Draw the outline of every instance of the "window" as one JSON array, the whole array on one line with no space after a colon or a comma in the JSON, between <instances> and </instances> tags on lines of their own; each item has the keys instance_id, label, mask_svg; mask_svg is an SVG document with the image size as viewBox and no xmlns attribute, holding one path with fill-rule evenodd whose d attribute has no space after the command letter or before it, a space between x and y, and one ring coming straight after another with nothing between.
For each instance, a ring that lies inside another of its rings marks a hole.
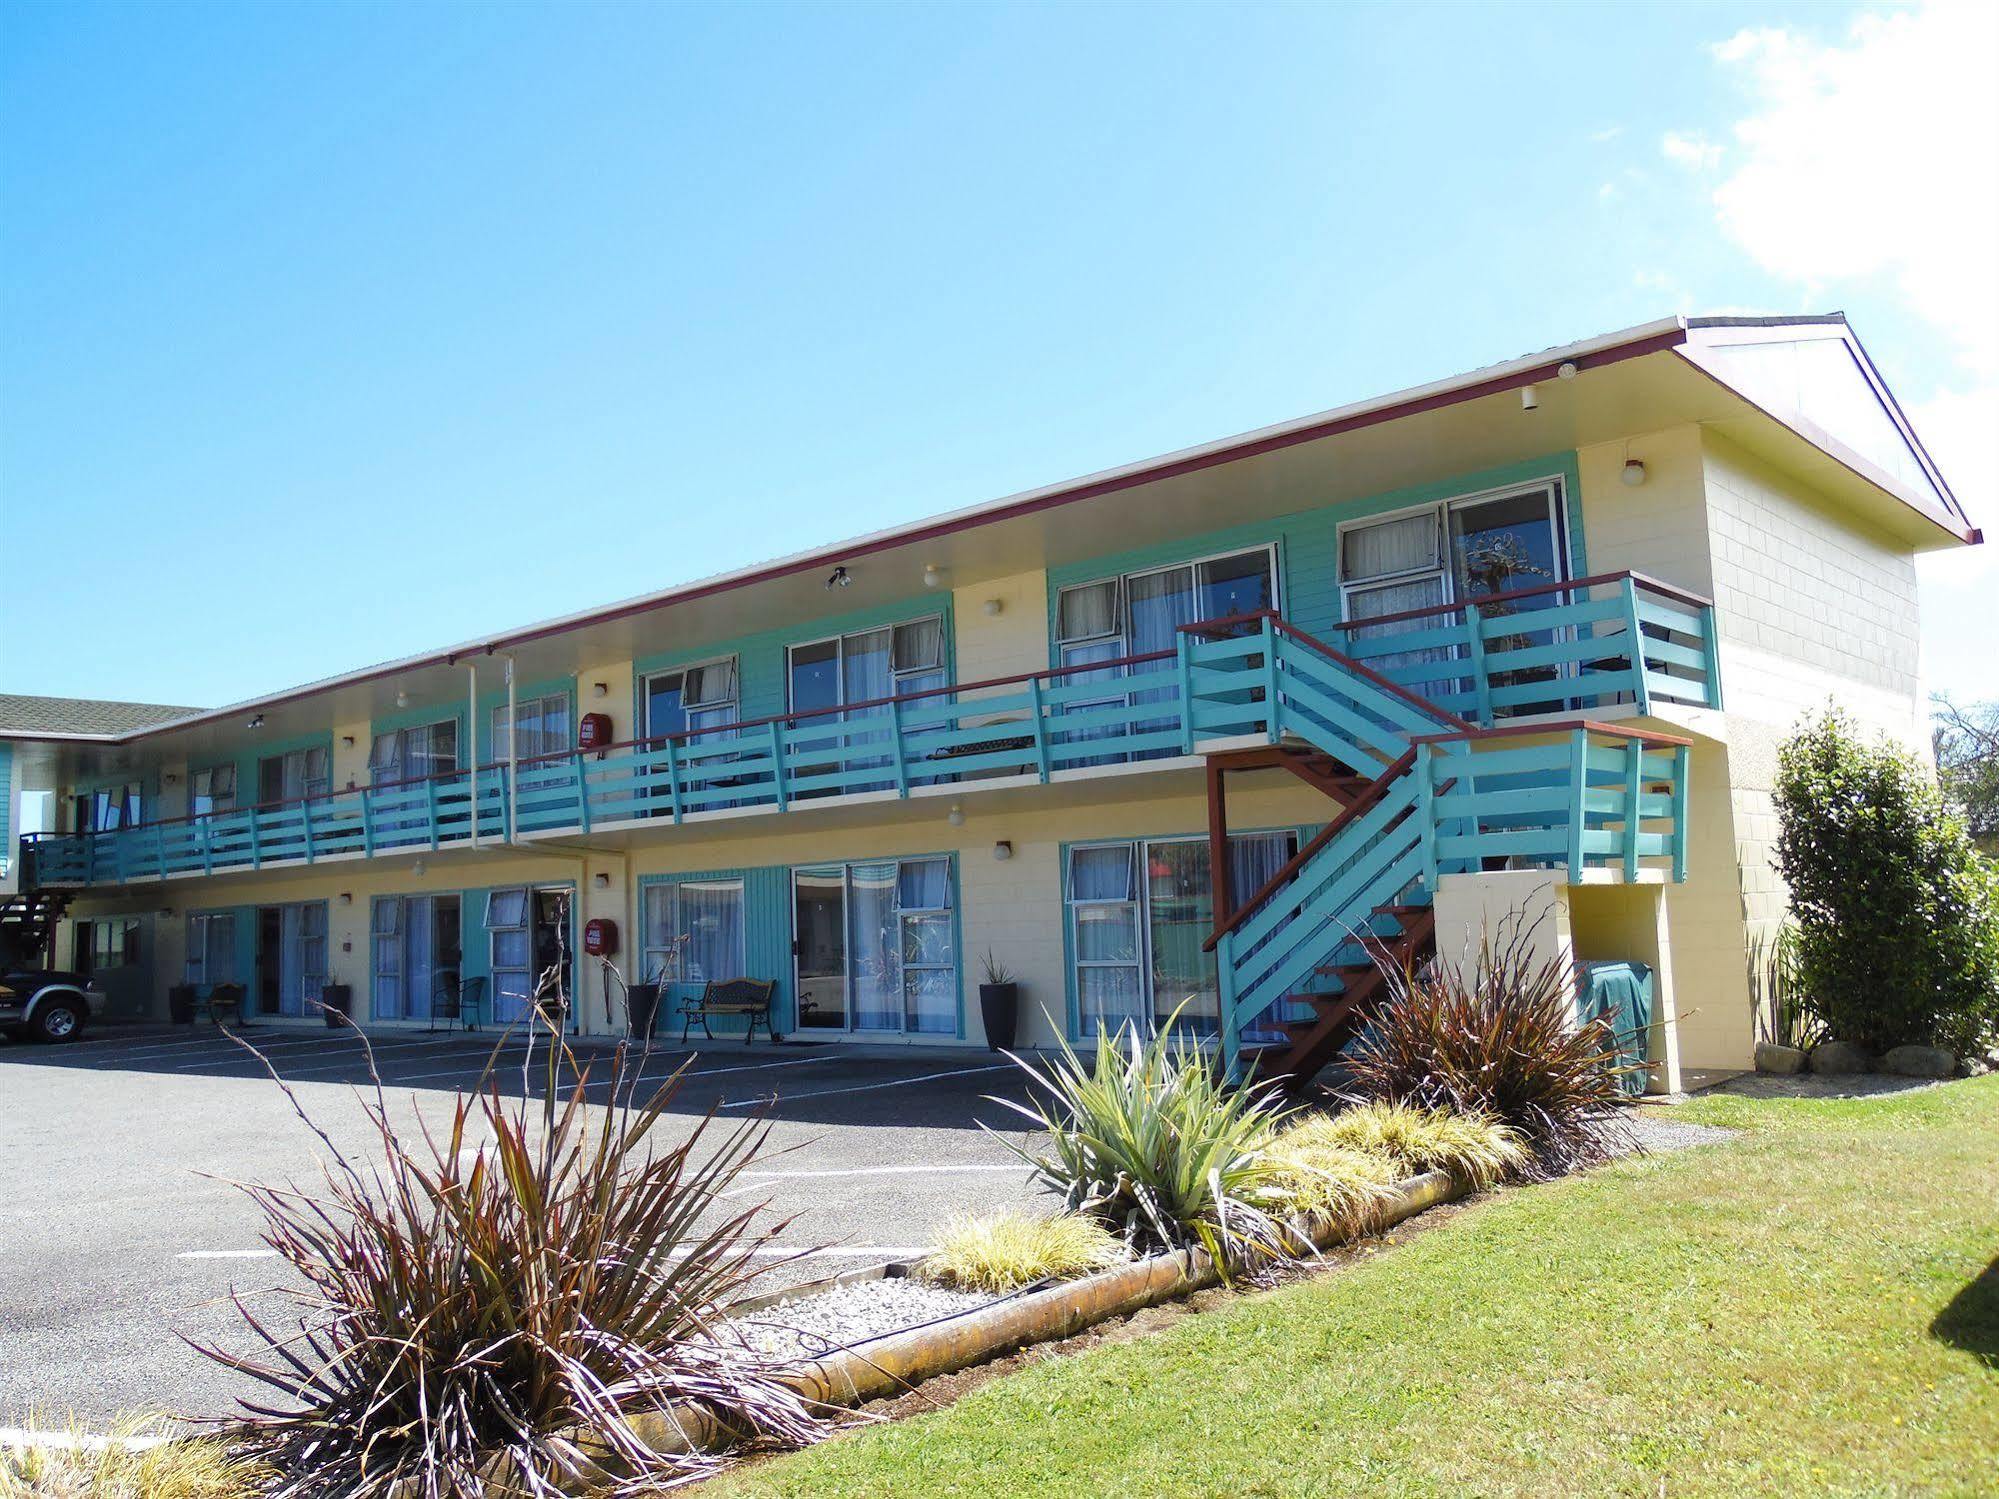
<instances>
[{"instance_id":1,"label":"window","mask_svg":"<svg viewBox=\"0 0 1999 1499\"><path fill-rule=\"evenodd\" d=\"M224 764L192 772L190 780L190 815L201 816L233 810L236 804L236 767L232 764Z\"/></svg>"},{"instance_id":2,"label":"window","mask_svg":"<svg viewBox=\"0 0 1999 1499\"><path fill-rule=\"evenodd\" d=\"M371 917L372 968L371 1017L378 1020L418 1020L430 1018L432 1000L439 983L447 974L455 978L460 964L460 900L454 896L387 896L374 899Z\"/></svg>"},{"instance_id":3,"label":"window","mask_svg":"<svg viewBox=\"0 0 1999 1499\"><path fill-rule=\"evenodd\" d=\"M373 738L370 757L371 784L378 786L447 774L458 769L458 721L454 717L429 724L377 733Z\"/></svg>"},{"instance_id":4,"label":"window","mask_svg":"<svg viewBox=\"0 0 1999 1499\"><path fill-rule=\"evenodd\" d=\"M238 983L235 953L235 919L233 913L195 913L187 917L184 969L184 983L197 986Z\"/></svg>"},{"instance_id":5,"label":"window","mask_svg":"<svg viewBox=\"0 0 1999 1499\"><path fill-rule=\"evenodd\" d=\"M739 717L737 660L732 657L652 674L645 679L646 737L654 739L733 724Z\"/></svg>"},{"instance_id":6,"label":"window","mask_svg":"<svg viewBox=\"0 0 1999 1499\"><path fill-rule=\"evenodd\" d=\"M800 713L877 700L944 686L942 619L934 616L912 622L793 646L789 650L789 710Z\"/></svg>"},{"instance_id":7,"label":"window","mask_svg":"<svg viewBox=\"0 0 1999 1499\"><path fill-rule=\"evenodd\" d=\"M574 748L570 701L567 693L555 693L520 700L515 704L514 721L517 759L526 760L568 752ZM492 716L492 745L495 760L506 760L509 752L508 714L506 704L495 707Z\"/></svg>"},{"instance_id":8,"label":"window","mask_svg":"<svg viewBox=\"0 0 1999 1499\"><path fill-rule=\"evenodd\" d=\"M260 804L291 802L325 796L330 790L329 750L322 745L263 758L259 764L258 797Z\"/></svg>"},{"instance_id":9,"label":"window","mask_svg":"<svg viewBox=\"0 0 1999 1499\"><path fill-rule=\"evenodd\" d=\"M948 859L904 860L898 868L896 906L900 929L903 1027L906 1031L927 1034L956 1032L958 987L955 918L951 910L952 882Z\"/></svg>"},{"instance_id":10,"label":"window","mask_svg":"<svg viewBox=\"0 0 1999 1499\"><path fill-rule=\"evenodd\" d=\"M132 782L100 787L76 795L74 802L76 828L77 832L106 832L139 826L143 820L144 802L141 782Z\"/></svg>"},{"instance_id":11,"label":"window","mask_svg":"<svg viewBox=\"0 0 1999 1499\"><path fill-rule=\"evenodd\" d=\"M645 887L644 974L646 981L698 985L747 976L744 882L739 879L685 880Z\"/></svg>"},{"instance_id":12,"label":"window","mask_svg":"<svg viewBox=\"0 0 1999 1499\"><path fill-rule=\"evenodd\" d=\"M1209 852L1205 839L1175 838L1074 846L1069 853L1066 890L1079 1025L1085 1037L1129 1021L1152 1029L1180 1010L1179 1029L1186 1034L1213 1035L1219 1025L1219 989L1214 955L1200 951L1215 922ZM1238 834L1229 838L1230 886L1239 899L1255 893L1297 850L1293 833Z\"/></svg>"},{"instance_id":13,"label":"window","mask_svg":"<svg viewBox=\"0 0 1999 1499\"><path fill-rule=\"evenodd\" d=\"M1265 546L1063 588L1058 592L1056 627L1061 665L1075 666L1175 648L1180 626L1279 607L1274 548Z\"/></svg>"},{"instance_id":14,"label":"window","mask_svg":"<svg viewBox=\"0 0 1999 1499\"><path fill-rule=\"evenodd\" d=\"M140 961L140 920L135 917L77 921L74 934L74 966L77 972L87 976L122 967L137 965Z\"/></svg>"},{"instance_id":15,"label":"window","mask_svg":"<svg viewBox=\"0 0 1999 1499\"><path fill-rule=\"evenodd\" d=\"M1559 485L1552 482L1503 495L1474 497L1391 518L1357 523L1343 528L1340 539L1341 584L1346 619L1356 621L1471 600L1557 580L1563 574L1558 509ZM1424 628L1425 620L1406 622L1402 629ZM1357 635L1366 638L1388 632L1361 630Z\"/></svg>"},{"instance_id":16,"label":"window","mask_svg":"<svg viewBox=\"0 0 1999 1499\"><path fill-rule=\"evenodd\" d=\"M523 886L488 892L485 923L489 934L489 948L495 1019L509 1019L524 1016L533 991L532 944L529 928L529 893Z\"/></svg>"},{"instance_id":17,"label":"window","mask_svg":"<svg viewBox=\"0 0 1999 1499\"><path fill-rule=\"evenodd\" d=\"M1057 596L1056 631L1060 666L1080 669L1130 656L1176 649L1181 626L1278 607L1275 548L1266 546L1062 588ZM1130 702L1172 699L1174 689L1148 689L1132 694L1111 694L1101 701L1070 704L1071 712ZM1071 683L1118 680L1127 669L1108 665L1099 670L1077 670L1065 679ZM1073 740L1109 737L1122 730L1108 726L1068 731ZM1172 718L1130 724L1135 732L1172 726ZM1178 751L1160 748L1147 755L1170 755ZM1107 763L1122 756L1104 756L1091 763Z\"/></svg>"}]
</instances>

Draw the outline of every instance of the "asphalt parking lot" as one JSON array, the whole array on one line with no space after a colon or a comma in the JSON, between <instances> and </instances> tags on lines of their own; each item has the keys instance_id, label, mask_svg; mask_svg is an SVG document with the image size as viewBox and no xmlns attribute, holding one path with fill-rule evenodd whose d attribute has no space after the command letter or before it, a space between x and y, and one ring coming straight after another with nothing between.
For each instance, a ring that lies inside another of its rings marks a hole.
<instances>
[{"instance_id":1,"label":"asphalt parking lot","mask_svg":"<svg viewBox=\"0 0 1999 1499\"><path fill-rule=\"evenodd\" d=\"M178 1335L239 1342L240 1321L228 1293L272 1286L285 1272L259 1241L260 1217L232 1181L314 1181L319 1145L257 1062L214 1029L99 1030L66 1047L0 1044L0 1426L38 1425L70 1415L95 1428L136 1410L219 1416L253 1387L192 1351ZM781 1217L796 1215L782 1242L817 1254L780 1272L793 1280L920 1252L945 1217L1033 1196L1022 1167L980 1123L1020 1136L1017 1119L984 1095L1022 1095L1018 1069L988 1051L723 1043L694 1048L659 1046L643 1062L646 1080L688 1067L668 1122L683 1133L712 1108L723 1120L763 1112L771 1121L770 1145L743 1185ZM250 1033L311 1115L344 1150L365 1150L370 1139L354 1088L369 1078L361 1047L352 1033L260 1029ZM447 1119L455 1090L478 1081L500 1038L404 1032L373 1037L376 1063L399 1125ZM545 1069L518 1040L502 1049L496 1075L511 1094L540 1092ZM608 1099L609 1045L585 1044L592 1102Z\"/></svg>"}]
</instances>

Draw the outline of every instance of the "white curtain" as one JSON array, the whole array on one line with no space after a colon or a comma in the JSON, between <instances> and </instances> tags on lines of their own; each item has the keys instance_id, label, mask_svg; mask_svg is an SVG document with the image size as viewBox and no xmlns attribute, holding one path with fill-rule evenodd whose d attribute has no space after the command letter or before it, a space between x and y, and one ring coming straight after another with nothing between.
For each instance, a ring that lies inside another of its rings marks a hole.
<instances>
[{"instance_id":1,"label":"white curtain","mask_svg":"<svg viewBox=\"0 0 1999 1499\"><path fill-rule=\"evenodd\" d=\"M403 1019L405 999L401 929L403 902L399 897L378 897L374 902L372 914L373 970L372 1011L377 1019Z\"/></svg>"},{"instance_id":2,"label":"white curtain","mask_svg":"<svg viewBox=\"0 0 1999 1499\"><path fill-rule=\"evenodd\" d=\"M949 862L943 858L905 862L900 865L898 903L902 910L939 910L950 906Z\"/></svg>"},{"instance_id":3,"label":"white curtain","mask_svg":"<svg viewBox=\"0 0 1999 1499\"><path fill-rule=\"evenodd\" d=\"M1441 564L1437 514L1432 510L1345 531L1342 538L1342 580L1349 583L1383 576L1438 568Z\"/></svg>"},{"instance_id":4,"label":"white curtain","mask_svg":"<svg viewBox=\"0 0 1999 1499\"><path fill-rule=\"evenodd\" d=\"M876 863L851 866L848 903L849 925L848 957L853 1024L856 1030L900 1030L902 1004L896 907L898 872L895 863Z\"/></svg>"},{"instance_id":5,"label":"white curtain","mask_svg":"<svg viewBox=\"0 0 1999 1499\"><path fill-rule=\"evenodd\" d=\"M744 977L747 966L744 915L744 887L740 881L682 882L677 888L678 935L686 935L678 981L689 985Z\"/></svg>"},{"instance_id":6,"label":"white curtain","mask_svg":"<svg viewBox=\"0 0 1999 1499\"><path fill-rule=\"evenodd\" d=\"M1075 848L1071 850L1071 900L1076 901L1123 901L1132 899L1134 894L1132 872L1133 853L1130 845L1119 845Z\"/></svg>"},{"instance_id":7,"label":"white curtain","mask_svg":"<svg viewBox=\"0 0 1999 1499\"><path fill-rule=\"evenodd\" d=\"M900 674L939 669L943 663L941 618L931 617L895 626L893 650L895 671Z\"/></svg>"},{"instance_id":8,"label":"white curtain","mask_svg":"<svg viewBox=\"0 0 1999 1499\"><path fill-rule=\"evenodd\" d=\"M1059 640L1067 642L1121 634L1122 628L1119 606L1119 580L1113 580L1064 588L1060 593L1058 603L1057 632Z\"/></svg>"},{"instance_id":9,"label":"white curtain","mask_svg":"<svg viewBox=\"0 0 1999 1499\"><path fill-rule=\"evenodd\" d=\"M435 983L437 960L436 943L437 903L434 897L410 897L406 903L404 940L405 958L405 990L403 1014L408 1019L428 1019L430 1012L430 1001Z\"/></svg>"}]
</instances>

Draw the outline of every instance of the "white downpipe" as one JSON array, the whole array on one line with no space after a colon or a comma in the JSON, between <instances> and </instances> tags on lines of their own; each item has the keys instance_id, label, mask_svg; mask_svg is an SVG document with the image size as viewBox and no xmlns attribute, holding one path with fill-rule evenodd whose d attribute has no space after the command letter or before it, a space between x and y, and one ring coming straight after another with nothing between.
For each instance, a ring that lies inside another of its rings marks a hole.
<instances>
[{"instance_id":1,"label":"white downpipe","mask_svg":"<svg viewBox=\"0 0 1999 1499\"><path fill-rule=\"evenodd\" d=\"M480 773L477 751L478 687L476 660L467 660L468 686L466 736L468 753L471 833L470 845L473 850L480 848Z\"/></svg>"},{"instance_id":2,"label":"white downpipe","mask_svg":"<svg viewBox=\"0 0 1999 1499\"><path fill-rule=\"evenodd\" d=\"M505 827L506 841L509 847L514 846L516 831L516 803L518 790L517 701L517 689L514 657L505 654L501 658L504 663L505 680L507 691L507 767L505 805L506 812Z\"/></svg>"}]
</instances>

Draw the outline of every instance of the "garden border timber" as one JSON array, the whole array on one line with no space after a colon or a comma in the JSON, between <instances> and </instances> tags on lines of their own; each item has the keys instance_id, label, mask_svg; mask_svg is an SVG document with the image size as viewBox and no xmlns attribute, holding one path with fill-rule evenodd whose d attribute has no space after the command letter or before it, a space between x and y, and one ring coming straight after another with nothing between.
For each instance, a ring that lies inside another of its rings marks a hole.
<instances>
[{"instance_id":1,"label":"garden border timber","mask_svg":"<svg viewBox=\"0 0 1999 1499\"><path fill-rule=\"evenodd\" d=\"M924 1381L995 1359L1028 1346L1072 1336L1095 1325L1220 1283L1221 1277L1208 1254L1193 1250L1156 1255L913 1329L882 1335L787 1371L780 1380L827 1413L902 1393ZM701 1407L686 1406L671 1414L638 1413L629 1420L632 1431L657 1452L715 1451L742 1438ZM1428 1209L1470 1194L1470 1186L1442 1172L1429 1172L1404 1180L1368 1214L1362 1234L1380 1233ZM1292 1229L1320 1250L1357 1237L1347 1220L1315 1213L1293 1221ZM608 1459L600 1443L580 1432L570 1434L586 1452Z\"/></svg>"}]
</instances>

